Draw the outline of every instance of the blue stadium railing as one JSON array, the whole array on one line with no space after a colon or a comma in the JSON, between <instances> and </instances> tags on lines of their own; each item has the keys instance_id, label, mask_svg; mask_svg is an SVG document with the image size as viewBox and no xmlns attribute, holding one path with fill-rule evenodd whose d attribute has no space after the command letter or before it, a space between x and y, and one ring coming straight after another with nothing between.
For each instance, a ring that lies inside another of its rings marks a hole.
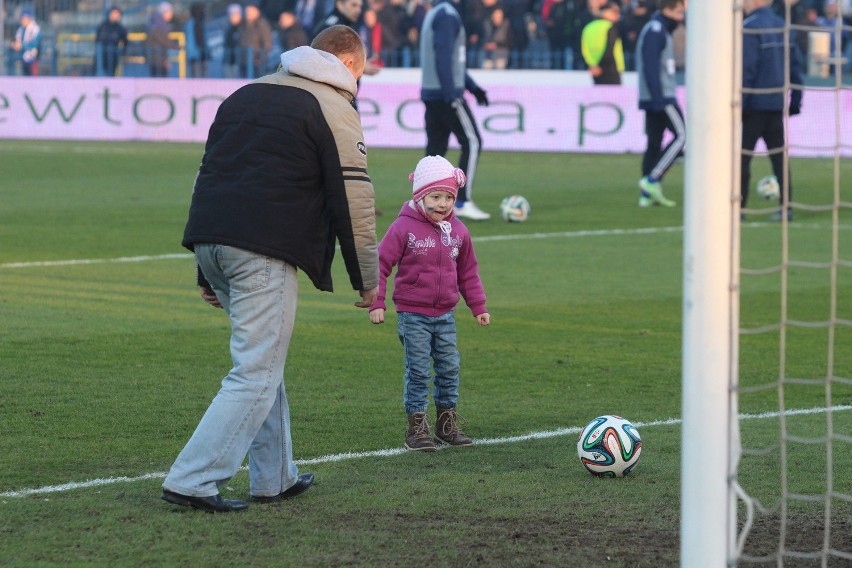
<instances>
[{"instance_id":1,"label":"blue stadium railing","mask_svg":"<svg viewBox=\"0 0 852 568\"><path fill-rule=\"evenodd\" d=\"M167 57L169 62L166 76L177 78L186 76L187 62L181 59L182 50L171 49L166 53L153 50L143 43L131 42L124 50L95 44L93 35L89 34L84 37L77 33L73 41L66 38L42 38L39 74L46 76L106 76L113 75L129 77L157 76L151 65L152 60ZM273 71L277 68L280 52L276 48L265 54L256 53L250 49L241 49L230 52L220 45L211 49L212 56L207 65L207 78L254 78ZM538 49L528 49L522 52L512 51L508 56L507 69L542 69L571 70L575 63L571 49L563 52ZM398 50L381 52L381 59L383 67L410 68L419 68L419 55L416 49L404 48ZM3 53L5 75L20 75L15 52L7 47ZM468 68L480 68L485 54L477 50L468 50Z\"/></svg>"}]
</instances>

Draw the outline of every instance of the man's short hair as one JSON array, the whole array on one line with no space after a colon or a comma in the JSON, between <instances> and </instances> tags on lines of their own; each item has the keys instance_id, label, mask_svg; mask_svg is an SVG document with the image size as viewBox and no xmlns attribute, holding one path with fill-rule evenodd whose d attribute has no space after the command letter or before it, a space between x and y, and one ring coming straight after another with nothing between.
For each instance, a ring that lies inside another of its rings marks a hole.
<instances>
[{"instance_id":1,"label":"man's short hair","mask_svg":"<svg viewBox=\"0 0 852 568\"><path fill-rule=\"evenodd\" d=\"M661 10L666 8L671 9L676 7L679 5L685 5L685 0L660 0L658 8Z\"/></svg>"},{"instance_id":2,"label":"man's short hair","mask_svg":"<svg viewBox=\"0 0 852 568\"><path fill-rule=\"evenodd\" d=\"M349 27L342 25L334 25L322 31L315 37L311 43L312 48L325 51L339 57L348 54L360 54L361 57L365 57L365 46L359 34Z\"/></svg>"}]
</instances>

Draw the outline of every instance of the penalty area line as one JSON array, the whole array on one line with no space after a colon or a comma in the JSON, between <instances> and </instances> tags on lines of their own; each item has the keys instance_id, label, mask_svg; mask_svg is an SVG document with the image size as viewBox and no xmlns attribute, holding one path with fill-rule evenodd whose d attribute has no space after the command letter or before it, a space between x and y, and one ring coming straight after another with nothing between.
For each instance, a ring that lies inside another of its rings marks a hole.
<instances>
[{"instance_id":1,"label":"penalty area line","mask_svg":"<svg viewBox=\"0 0 852 568\"><path fill-rule=\"evenodd\" d=\"M167 472L154 472L131 477L126 476L95 479L82 482L71 482L63 484L9 491L0 493L0 498L14 498L53 493L111 485L121 483L131 483L155 479L164 479ZM296 461L298 466L340 462L355 459L399 456L408 452L404 447L371 451L339 453ZM495 445L506 444L579 434L585 426L529 433L524 435L496 438L474 439L474 445ZM682 419L678 418L633 423L637 429L660 426L672 426L681 424ZM739 421L778 418L782 413L777 411L754 414L740 414ZM826 413L828 408L788 409L783 415L788 416L808 415ZM832 408L832 412L852 411L852 405L839 405Z\"/></svg>"}]
</instances>

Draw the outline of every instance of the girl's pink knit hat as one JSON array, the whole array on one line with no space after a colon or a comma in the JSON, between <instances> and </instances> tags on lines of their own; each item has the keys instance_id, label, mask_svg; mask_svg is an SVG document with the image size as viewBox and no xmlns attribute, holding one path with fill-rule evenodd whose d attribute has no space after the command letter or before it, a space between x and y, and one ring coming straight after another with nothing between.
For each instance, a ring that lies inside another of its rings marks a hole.
<instances>
[{"instance_id":1,"label":"girl's pink knit hat","mask_svg":"<svg viewBox=\"0 0 852 568\"><path fill-rule=\"evenodd\" d=\"M439 190L443 190L452 194L455 199L458 189L465 184L466 179L463 171L453 166L444 158L440 156L426 156L420 160L414 172L409 175L409 181L413 182L413 199L416 204L430 193Z\"/></svg>"}]
</instances>

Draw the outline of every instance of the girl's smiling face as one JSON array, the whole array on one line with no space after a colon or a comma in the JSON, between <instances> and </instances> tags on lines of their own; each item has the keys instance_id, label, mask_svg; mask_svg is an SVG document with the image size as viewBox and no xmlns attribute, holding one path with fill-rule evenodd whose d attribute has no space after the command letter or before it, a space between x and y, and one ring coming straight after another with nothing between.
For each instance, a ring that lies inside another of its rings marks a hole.
<instances>
[{"instance_id":1,"label":"girl's smiling face","mask_svg":"<svg viewBox=\"0 0 852 568\"><path fill-rule=\"evenodd\" d=\"M436 190L426 195L423 200L423 205L427 215L431 219L437 222L443 221L452 211L455 202L455 198L450 192L442 190Z\"/></svg>"}]
</instances>

